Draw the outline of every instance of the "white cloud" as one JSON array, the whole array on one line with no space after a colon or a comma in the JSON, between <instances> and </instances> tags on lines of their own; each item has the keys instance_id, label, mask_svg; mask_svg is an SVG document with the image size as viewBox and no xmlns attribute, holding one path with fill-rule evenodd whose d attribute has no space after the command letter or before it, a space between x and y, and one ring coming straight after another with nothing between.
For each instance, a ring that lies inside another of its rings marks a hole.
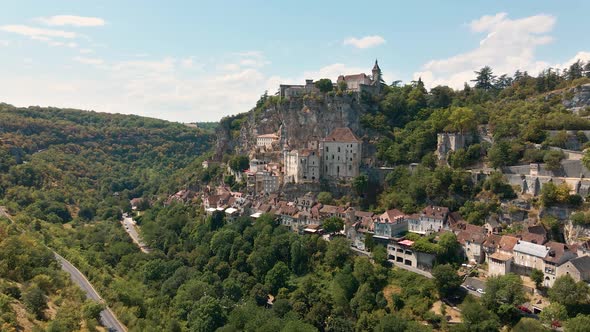
<instances>
[{"instance_id":1,"label":"white cloud","mask_svg":"<svg viewBox=\"0 0 590 332\"><path fill-rule=\"evenodd\" d=\"M88 17L69 15L59 15L55 16L37 18L36 21L37 21L50 26L65 26L67 25L81 27L85 27L104 26L106 22L104 19L96 17Z\"/></svg>"},{"instance_id":2,"label":"white cloud","mask_svg":"<svg viewBox=\"0 0 590 332\"><path fill-rule=\"evenodd\" d=\"M198 121L215 121L224 116L246 111L252 108L259 97L266 90L273 95L278 89L280 83L303 84L305 78L317 79L327 77L335 80L339 74L351 74L370 71L372 63L368 63L366 68L358 68L339 63L304 72L291 78L283 78L266 74L261 67L242 65L238 64L245 59L262 59L262 63L268 63L261 52L249 52L224 56L206 63L199 62L196 58L151 57L137 58L129 54L126 61L112 62L95 57L80 55L72 58L72 76L38 77L26 74L6 80L0 80L0 90L6 101L20 106L39 105L80 108L106 112L138 114L175 121L189 122ZM74 70L85 65L92 66L93 71L91 76L82 68ZM194 70L205 66L211 70Z\"/></svg>"},{"instance_id":3,"label":"white cloud","mask_svg":"<svg viewBox=\"0 0 590 332\"><path fill-rule=\"evenodd\" d=\"M10 45L11 44L10 41L6 40L0 40L0 47L6 47Z\"/></svg>"},{"instance_id":4,"label":"white cloud","mask_svg":"<svg viewBox=\"0 0 590 332\"><path fill-rule=\"evenodd\" d=\"M44 40L48 40L52 38L52 37L72 39L77 37L77 34L73 32L67 31L50 29L38 28L25 25L3 25L5 26L0 26L0 30L7 32L19 34L33 39Z\"/></svg>"},{"instance_id":5,"label":"white cloud","mask_svg":"<svg viewBox=\"0 0 590 332\"><path fill-rule=\"evenodd\" d=\"M579 60L583 61L584 62L589 62L590 60L590 52L585 51L581 51L576 54L576 55L565 62L560 64L557 64L551 67L558 69L565 69L567 68L575 62Z\"/></svg>"},{"instance_id":6,"label":"white cloud","mask_svg":"<svg viewBox=\"0 0 590 332\"><path fill-rule=\"evenodd\" d=\"M74 57L73 60L80 63L84 64L95 65L100 65L104 64L104 60L103 60L99 58L78 57Z\"/></svg>"},{"instance_id":7,"label":"white cloud","mask_svg":"<svg viewBox=\"0 0 590 332\"><path fill-rule=\"evenodd\" d=\"M82 54L88 54L93 53L95 52L91 49L85 48L81 49L78 51Z\"/></svg>"},{"instance_id":8,"label":"white cloud","mask_svg":"<svg viewBox=\"0 0 590 332\"><path fill-rule=\"evenodd\" d=\"M555 17L543 14L517 19L510 19L506 13L500 13L491 16L486 15L467 24L472 33L485 33L475 49L444 59L432 60L422 66L421 70L413 75L414 80L421 76L427 86L431 87L441 84L450 86L454 88L461 88L465 82L468 82L475 77L473 72L487 65L493 69L495 74L511 74L518 69L527 71L533 74L549 66L549 63L535 59L535 52L538 47L550 43L553 39L548 33L552 31L556 21Z\"/></svg>"},{"instance_id":9,"label":"white cloud","mask_svg":"<svg viewBox=\"0 0 590 332\"><path fill-rule=\"evenodd\" d=\"M373 35L371 36L366 36L359 39L354 37L348 38L343 41L343 45L351 45L355 47L360 49L364 49L373 47L378 46L385 43L386 42L384 38L378 35Z\"/></svg>"}]
</instances>

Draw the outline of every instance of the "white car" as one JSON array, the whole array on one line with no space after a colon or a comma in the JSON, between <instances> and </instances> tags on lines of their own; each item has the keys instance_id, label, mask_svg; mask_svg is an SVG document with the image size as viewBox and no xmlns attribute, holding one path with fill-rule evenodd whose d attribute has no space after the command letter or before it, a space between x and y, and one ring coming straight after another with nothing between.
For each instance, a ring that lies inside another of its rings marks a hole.
<instances>
[{"instance_id":1,"label":"white car","mask_svg":"<svg viewBox=\"0 0 590 332\"><path fill-rule=\"evenodd\" d=\"M483 289L479 288L478 290L477 288L477 292L481 294L485 294L485 291Z\"/></svg>"}]
</instances>

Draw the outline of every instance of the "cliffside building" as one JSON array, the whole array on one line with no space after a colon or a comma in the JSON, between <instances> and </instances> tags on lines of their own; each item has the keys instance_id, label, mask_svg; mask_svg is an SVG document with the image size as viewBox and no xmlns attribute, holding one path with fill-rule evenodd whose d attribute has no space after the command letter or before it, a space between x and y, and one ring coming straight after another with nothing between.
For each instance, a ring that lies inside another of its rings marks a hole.
<instances>
[{"instance_id":1,"label":"cliffside building","mask_svg":"<svg viewBox=\"0 0 590 332\"><path fill-rule=\"evenodd\" d=\"M468 143L465 135L458 133L437 133L437 147L436 154L440 163L446 163L448 156L449 152L458 150L459 149L464 149Z\"/></svg>"},{"instance_id":2,"label":"cliffside building","mask_svg":"<svg viewBox=\"0 0 590 332\"><path fill-rule=\"evenodd\" d=\"M346 83L347 90L357 92L363 91L378 92L380 91L380 83L382 78L381 74L381 70L376 59L374 66L372 70L372 76L367 75L363 73L351 75L340 75L337 80L337 84Z\"/></svg>"},{"instance_id":3,"label":"cliffside building","mask_svg":"<svg viewBox=\"0 0 590 332\"><path fill-rule=\"evenodd\" d=\"M320 173L320 158L318 150L303 149L301 150L284 151L285 173L285 182L297 183L310 182L315 182L319 181Z\"/></svg>"},{"instance_id":4,"label":"cliffside building","mask_svg":"<svg viewBox=\"0 0 590 332\"><path fill-rule=\"evenodd\" d=\"M329 179L351 179L358 176L360 172L362 141L356 137L350 128L336 128L323 140L320 143L320 149L322 161L322 176Z\"/></svg>"},{"instance_id":5,"label":"cliffside building","mask_svg":"<svg viewBox=\"0 0 590 332\"><path fill-rule=\"evenodd\" d=\"M258 135L256 141L256 145L262 147L268 147L272 146L272 144L279 141L279 136L273 133L270 134Z\"/></svg>"}]
</instances>

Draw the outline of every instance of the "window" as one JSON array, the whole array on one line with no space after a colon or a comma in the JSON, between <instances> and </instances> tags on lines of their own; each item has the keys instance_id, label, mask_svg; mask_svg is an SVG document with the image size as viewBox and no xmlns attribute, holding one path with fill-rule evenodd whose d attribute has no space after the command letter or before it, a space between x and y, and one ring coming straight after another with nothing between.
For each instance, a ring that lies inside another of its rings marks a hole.
<instances>
[{"instance_id":1,"label":"window","mask_svg":"<svg viewBox=\"0 0 590 332\"><path fill-rule=\"evenodd\" d=\"M326 148L326 152L329 152L329 148L327 146Z\"/></svg>"},{"instance_id":2,"label":"window","mask_svg":"<svg viewBox=\"0 0 590 332\"><path fill-rule=\"evenodd\" d=\"M337 152L341 152L340 147L338 147L337 150Z\"/></svg>"},{"instance_id":3,"label":"window","mask_svg":"<svg viewBox=\"0 0 590 332\"><path fill-rule=\"evenodd\" d=\"M350 171L352 170L352 165L348 165L349 172Z\"/></svg>"},{"instance_id":4,"label":"window","mask_svg":"<svg viewBox=\"0 0 590 332\"><path fill-rule=\"evenodd\" d=\"M339 176L340 172L340 168L341 167L337 166L337 173Z\"/></svg>"}]
</instances>

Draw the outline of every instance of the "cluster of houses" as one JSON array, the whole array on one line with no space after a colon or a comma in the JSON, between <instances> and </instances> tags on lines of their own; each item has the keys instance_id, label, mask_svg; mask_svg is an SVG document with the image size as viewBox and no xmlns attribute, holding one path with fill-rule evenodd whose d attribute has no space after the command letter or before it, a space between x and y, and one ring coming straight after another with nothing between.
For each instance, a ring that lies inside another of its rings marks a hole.
<instances>
[{"instance_id":1,"label":"cluster of houses","mask_svg":"<svg viewBox=\"0 0 590 332\"><path fill-rule=\"evenodd\" d=\"M257 146L267 151L282 149L282 160L276 162L260 159L251 159L249 168L245 173L250 194L273 194L279 192L281 185L288 183L300 184L305 183L319 183L321 178L328 180L349 180L355 177L359 176L362 157L362 141L347 127L336 128L322 140L310 140L305 148L296 149L289 146L286 139L286 130L280 129L281 135L273 134L258 135L256 141Z\"/></svg>"},{"instance_id":2,"label":"cluster of houses","mask_svg":"<svg viewBox=\"0 0 590 332\"><path fill-rule=\"evenodd\" d=\"M436 258L435 254L422 252L413 247L414 243L405 235L412 232L419 235L437 237L444 232L454 232L461 247L461 253L467 262L475 264L487 263L489 275L503 275L509 273L528 275L535 269L542 271L544 275L543 286L551 287L557 277L568 274L576 280L590 281L590 250L582 245L570 245L548 240L547 233L541 225L528 227L519 234L501 235L496 224L488 221L484 226L473 225L463 220L457 212L450 213L448 207L428 206L418 213L407 215L396 209L387 210L381 214L358 210L350 206L339 206L319 203L314 194L308 193L292 201L287 201L274 194L265 199L257 199L220 187L203 194L202 201L206 212L224 211L228 219L241 215L248 215L256 218L263 214L272 214L283 225L298 233L322 234L322 221L331 217L339 217L345 221L345 227L340 235L349 238L352 246L360 250L365 250L365 241L369 235L375 242L386 246L389 258L394 263L430 271Z\"/></svg>"}]
</instances>

